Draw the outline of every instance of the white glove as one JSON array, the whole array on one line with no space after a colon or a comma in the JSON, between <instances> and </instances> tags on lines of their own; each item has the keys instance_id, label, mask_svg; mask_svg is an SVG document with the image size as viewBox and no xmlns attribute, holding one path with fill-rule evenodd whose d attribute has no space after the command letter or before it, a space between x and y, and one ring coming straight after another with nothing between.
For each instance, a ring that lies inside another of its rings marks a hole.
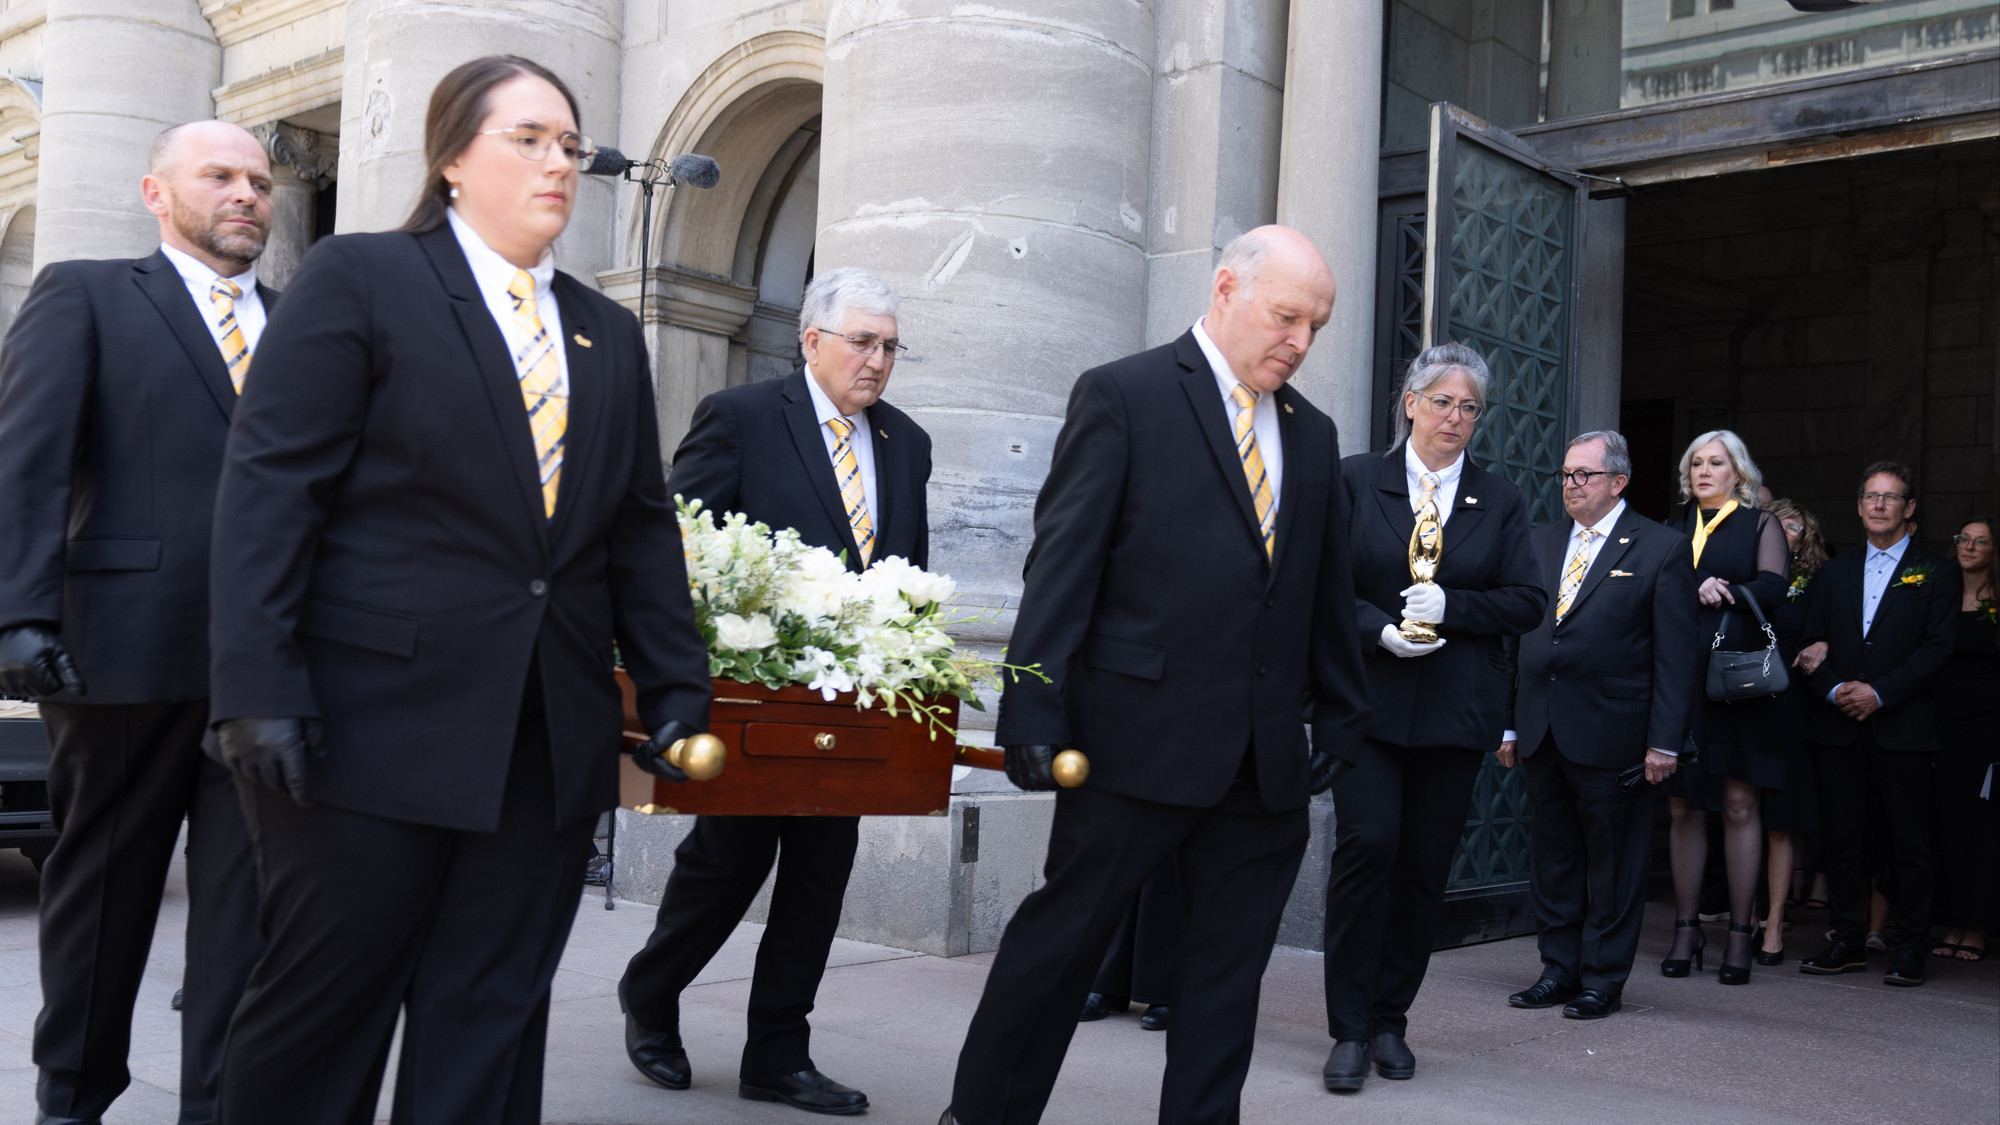
<instances>
[{"instance_id":1,"label":"white glove","mask_svg":"<svg viewBox=\"0 0 2000 1125\"><path fill-rule=\"evenodd\" d=\"M1447 601L1445 591L1435 583L1419 583L1406 588L1399 593L1406 599L1402 615L1403 620L1413 620L1434 625L1443 621Z\"/></svg>"},{"instance_id":2,"label":"white glove","mask_svg":"<svg viewBox=\"0 0 2000 1125\"><path fill-rule=\"evenodd\" d=\"M1379 640L1379 646L1399 657L1409 658L1427 655L1442 647L1446 643L1444 637L1429 643L1418 643L1410 641L1402 636L1397 625L1390 624L1383 627Z\"/></svg>"}]
</instances>

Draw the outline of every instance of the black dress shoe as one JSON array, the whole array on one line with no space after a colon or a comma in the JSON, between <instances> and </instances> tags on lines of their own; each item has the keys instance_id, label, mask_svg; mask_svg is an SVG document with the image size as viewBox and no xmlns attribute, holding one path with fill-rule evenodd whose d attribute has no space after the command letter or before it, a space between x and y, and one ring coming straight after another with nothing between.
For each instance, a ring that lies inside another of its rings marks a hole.
<instances>
[{"instance_id":1,"label":"black dress shoe","mask_svg":"<svg viewBox=\"0 0 2000 1125\"><path fill-rule=\"evenodd\" d=\"M1866 948L1857 942L1836 938L1819 954L1801 961L1799 967L1801 973L1816 975L1835 975L1866 970Z\"/></svg>"},{"instance_id":2,"label":"black dress shoe","mask_svg":"<svg viewBox=\"0 0 2000 1125\"><path fill-rule=\"evenodd\" d=\"M739 1095L745 1100L779 1102L810 1112L832 1115L851 1115L863 1113L870 1107L865 1093L836 1082L815 1069L809 1068L788 1075L754 1082L746 1080L739 1083Z\"/></svg>"},{"instance_id":3,"label":"black dress shoe","mask_svg":"<svg viewBox=\"0 0 2000 1125\"><path fill-rule=\"evenodd\" d=\"M687 1090L691 1083L691 1070L688 1058L680 1042L677 1031L657 1032L643 1027L628 1012L625 1022L625 1042L628 1058L639 1072L652 1081L668 1089Z\"/></svg>"},{"instance_id":4,"label":"black dress shoe","mask_svg":"<svg viewBox=\"0 0 2000 1125\"><path fill-rule=\"evenodd\" d=\"M1378 1032L1372 1039L1372 1051L1374 1056L1376 1072L1385 1079L1400 1080L1410 1079L1414 1076L1416 1061L1403 1036L1394 1032Z\"/></svg>"},{"instance_id":5,"label":"black dress shoe","mask_svg":"<svg viewBox=\"0 0 2000 1125\"><path fill-rule=\"evenodd\" d=\"M1139 1020L1143 1029L1151 1031L1167 1031L1171 1024L1171 1012L1168 1004L1154 1004L1148 1006Z\"/></svg>"},{"instance_id":6,"label":"black dress shoe","mask_svg":"<svg viewBox=\"0 0 2000 1125\"><path fill-rule=\"evenodd\" d=\"M1904 987L1917 987L1925 983L1926 963L1926 951L1922 948L1898 952L1883 979L1883 984Z\"/></svg>"},{"instance_id":7,"label":"black dress shoe","mask_svg":"<svg viewBox=\"0 0 2000 1125\"><path fill-rule=\"evenodd\" d=\"M1609 992L1593 989L1585 989L1564 1007L1562 1013L1565 1018L1582 1020L1601 1019L1620 1010L1622 1006L1622 994L1618 992Z\"/></svg>"},{"instance_id":8,"label":"black dress shoe","mask_svg":"<svg viewBox=\"0 0 2000 1125\"><path fill-rule=\"evenodd\" d=\"M1115 1012L1125 1012L1129 1006L1129 1001L1121 998L1110 998L1101 993L1093 992L1088 995L1078 1022L1090 1022L1102 1019Z\"/></svg>"},{"instance_id":9,"label":"black dress shoe","mask_svg":"<svg viewBox=\"0 0 2000 1125\"><path fill-rule=\"evenodd\" d=\"M1529 988L1511 995L1508 999L1509 1006L1524 1009L1541 1009L1566 1003L1578 996L1581 990L1579 986L1544 976Z\"/></svg>"},{"instance_id":10,"label":"black dress shoe","mask_svg":"<svg viewBox=\"0 0 2000 1125\"><path fill-rule=\"evenodd\" d=\"M1323 1068L1323 1081L1328 1090L1336 1092L1353 1092L1361 1089L1368 1075L1371 1065L1371 1049L1368 1040L1337 1040Z\"/></svg>"}]
</instances>

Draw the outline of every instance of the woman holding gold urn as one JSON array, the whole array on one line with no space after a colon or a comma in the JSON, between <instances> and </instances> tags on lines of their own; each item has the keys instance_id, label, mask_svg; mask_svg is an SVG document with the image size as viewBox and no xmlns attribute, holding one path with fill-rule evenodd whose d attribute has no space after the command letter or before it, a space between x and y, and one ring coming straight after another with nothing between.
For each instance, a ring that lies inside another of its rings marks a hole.
<instances>
[{"instance_id":1,"label":"woman holding gold urn","mask_svg":"<svg viewBox=\"0 0 2000 1125\"><path fill-rule=\"evenodd\" d=\"M1410 1079L1416 1063L1404 1040L1406 1013L1422 982L1437 927L1449 868L1483 756L1502 745L1513 687L1502 638L1527 633L1541 622L1547 600L1528 541L1529 521L1523 497L1512 483L1473 464L1466 452L1486 403L1489 375L1484 359L1468 345L1448 343L1426 349L1410 363L1394 413L1397 440L1387 452L1350 456L1341 463L1349 513L1357 610L1373 710L1358 762L1336 777L1337 841L1329 883L1324 949L1329 1029L1335 1043L1322 1075L1330 1091L1358 1091L1372 1066L1385 1078Z\"/></svg>"}]
</instances>

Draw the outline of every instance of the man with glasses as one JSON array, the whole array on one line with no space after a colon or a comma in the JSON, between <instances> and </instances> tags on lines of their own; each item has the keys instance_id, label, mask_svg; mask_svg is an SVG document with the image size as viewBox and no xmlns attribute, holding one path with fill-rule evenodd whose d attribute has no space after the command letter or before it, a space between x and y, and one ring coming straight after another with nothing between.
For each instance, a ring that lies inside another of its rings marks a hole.
<instances>
[{"instance_id":1,"label":"man with glasses","mask_svg":"<svg viewBox=\"0 0 2000 1125\"><path fill-rule=\"evenodd\" d=\"M1895 461L1870 464L1856 493L1867 546L1838 555L1824 566L1811 588L1801 662L1824 656L1808 678L1814 694L1824 700L1808 715L1806 735L1819 766L1832 936L1824 951L1801 962L1802 973L1834 975L1865 970L1865 910L1868 888L1862 865L1864 835L1871 823L1881 825L1888 875L1882 885L1892 898L1891 962L1883 983L1916 987L1924 981L1933 886L1929 813L1937 741L1933 726L1931 685L1954 645L1961 594L1959 566L1913 544L1916 497L1911 469Z\"/></svg>"},{"instance_id":2,"label":"man with glasses","mask_svg":"<svg viewBox=\"0 0 2000 1125\"><path fill-rule=\"evenodd\" d=\"M1673 774L1688 732L1699 671L1696 583L1688 537L1632 511L1621 497L1632 471L1626 440L1617 432L1599 431L1573 438L1558 476L1569 521L1555 521L1531 532L1549 605L1543 623L1520 640L1513 721L1497 756L1503 767L1522 763L1534 817L1529 891L1543 967L1537 983L1509 997L1511 1007L1537 1009L1562 1005L1565 1018L1598 1019L1619 1011L1640 936L1657 785Z\"/></svg>"},{"instance_id":3,"label":"man with glasses","mask_svg":"<svg viewBox=\"0 0 2000 1125\"><path fill-rule=\"evenodd\" d=\"M866 270L847 266L817 277L807 288L799 318L804 365L787 377L720 390L701 401L673 461L668 491L717 511L738 511L775 528L794 528L805 543L838 552L855 572L888 555L928 566L926 488L932 465L930 436L904 413L881 400L899 352L897 294ZM619 992L626 1012L627 1055L642 1074L669 1089L688 1089L692 1075L679 1033L679 996L737 926L777 860L777 876L749 998L748 1035L740 1067L741 1096L828 1114L858 1114L869 1106L866 1096L821 1074L810 1059L808 1018L835 932L859 836L856 817L702 816L677 851L652 936L629 964Z\"/></svg>"}]
</instances>

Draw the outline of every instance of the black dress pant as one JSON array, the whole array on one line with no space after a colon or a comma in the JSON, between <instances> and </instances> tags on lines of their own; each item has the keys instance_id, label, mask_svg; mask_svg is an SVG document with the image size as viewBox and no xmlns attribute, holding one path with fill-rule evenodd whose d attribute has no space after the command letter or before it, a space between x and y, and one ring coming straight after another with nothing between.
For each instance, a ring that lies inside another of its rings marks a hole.
<instances>
[{"instance_id":1,"label":"black dress pant","mask_svg":"<svg viewBox=\"0 0 2000 1125\"><path fill-rule=\"evenodd\" d=\"M1463 747L1405 747L1365 738L1358 760L1333 783L1337 828L1325 910L1324 967L1329 1032L1335 1040L1365 1039L1383 1031L1404 1034L1408 1010L1421 986L1436 938L1451 861L1466 824L1472 789L1484 755Z\"/></svg>"},{"instance_id":2,"label":"black dress pant","mask_svg":"<svg viewBox=\"0 0 2000 1125\"><path fill-rule=\"evenodd\" d=\"M748 1006L748 1032L740 1066L742 1080L758 1082L812 1068L809 1018L836 930L858 840L858 817L701 816L676 851L676 864L666 885L653 934L629 963L619 989L627 1010L641 1026L660 1032L678 1031L680 994L713 957L740 922L776 862L777 874L764 934L758 950Z\"/></svg>"},{"instance_id":3,"label":"black dress pant","mask_svg":"<svg viewBox=\"0 0 2000 1125\"><path fill-rule=\"evenodd\" d=\"M219 1119L226 1125L364 1125L372 1121L399 1009L405 1021L392 1118L396 1125L531 1125L541 1121L541 1092L551 982L576 913L595 817L567 826L555 824L551 764L543 719L524 715L511 756L498 831L484 834L398 821L321 805L300 809L287 795L248 782L240 786L264 882L263 922L270 949L255 968L229 1033Z\"/></svg>"},{"instance_id":4,"label":"black dress pant","mask_svg":"<svg viewBox=\"0 0 2000 1125\"><path fill-rule=\"evenodd\" d=\"M39 1068L39 1108L53 1116L100 1117L130 1082L127 1060L133 1011L157 921L165 877L184 816L188 822L186 966L183 978L181 1125L211 1123L226 1026L252 966L264 948L257 929L257 888L248 835L229 774L201 753L208 709L206 701L129 705L41 704L53 751L48 780L53 819L61 835L40 876L39 946L43 1007L36 1023L32 1057Z\"/></svg>"},{"instance_id":5,"label":"black dress pant","mask_svg":"<svg viewBox=\"0 0 2000 1125\"><path fill-rule=\"evenodd\" d=\"M1162 1123L1234 1123L1252 1052L1261 982L1309 835L1306 810L1265 810L1247 768L1222 802L1211 809L1157 804L1086 787L1058 792L1045 870L1048 881L1024 900L1008 925L959 1056L951 1106L954 1117L967 1125L1036 1123L1045 1109L1105 945L1144 882L1165 863L1175 863L1181 882L1183 967L1174 984L1159 1116Z\"/></svg>"},{"instance_id":6,"label":"black dress pant","mask_svg":"<svg viewBox=\"0 0 2000 1125\"><path fill-rule=\"evenodd\" d=\"M1859 944L1865 936L1868 889L1863 862L1872 824L1884 869L1879 885L1892 904L1890 933L1883 935L1893 951L1929 947L1928 926L1934 901L1932 796L1935 754L1884 750L1876 744L1871 727L1864 723L1850 746L1813 745L1819 767L1823 818L1824 864L1828 879L1829 913L1835 936Z\"/></svg>"},{"instance_id":7,"label":"black dress pant","mask_svg":"<svg viewBox=\"0 0 2000 1125\"><path fill-rule=\"evenodd\" d=\"M1627 790L1617 782L1618 769L1579 764L1562 754L1552 734L1521 765L1534 812L1529 899L1539 928L1538 944L1546 976L1589 989L1618 992L1631 973L1642 925L1653 822L1658 801L1655 787L1643 782Z\"/></svg>"},{"instance_id":8,"label":"black dress pant","mask_svg":"<svg viewBox=\"0 0 2000 1125\"><path fill-rule=\"evenodd\" d=\"M1178 874L1172 865L1165 865L1146 881L1115 931L1091 990L1113 1000L1133 1001L1149 1006L1170 1003L1172 985L1181 950L1181 917Z\"/></svg>"}]
</instances>

